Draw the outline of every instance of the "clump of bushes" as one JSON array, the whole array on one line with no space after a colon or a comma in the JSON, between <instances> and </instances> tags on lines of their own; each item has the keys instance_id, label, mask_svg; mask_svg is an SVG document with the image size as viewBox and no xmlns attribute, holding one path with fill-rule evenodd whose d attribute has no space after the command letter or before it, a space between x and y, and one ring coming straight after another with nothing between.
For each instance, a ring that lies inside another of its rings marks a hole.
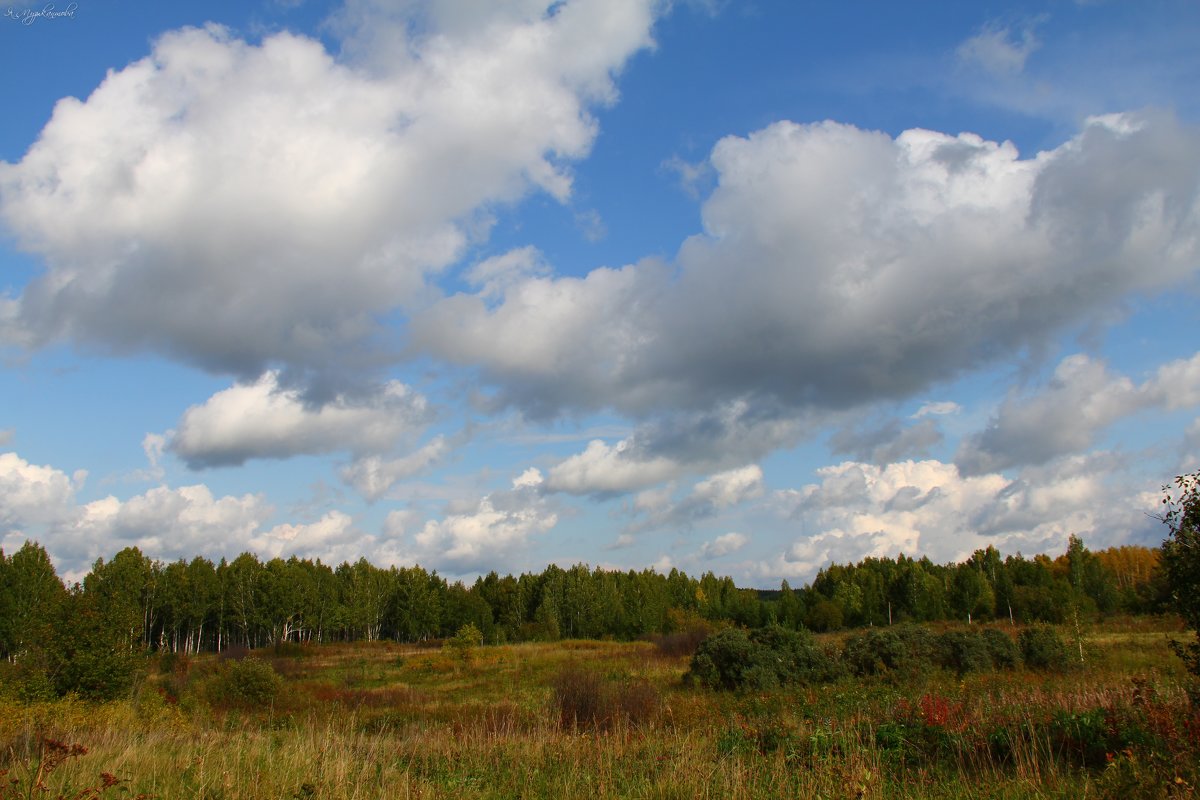
<instances>
[{"instance_id":1,"label":"clump of bushes","mask_svg":"<svg viewBox=\"0 0 1200 800\"><path fill-rule=\"evenodd\" d=\"M1020 652L1026 666L1032 669L1047 671L1065 671L1073 665L1066 645L1055 629L1045 625L1035 625L1022 631L1019 638Z\"/></svg>"},{"instance_id":2,"label":"clump of bushes","mask_svg":"<svg viewBox=\"0 0 1200 800\"><path fill-rule=\"evenodd\" d=\"M938 636L935 641L935 661L939 666L960 676L973 672L990 672L994 667L988 645L981 634L973 631L946 631Z\"/></svg>"},{"instance_id":3,"label":"clump of bushes","mask_svg":"<svg viewBox=\"0 0 1200 800\"><path fill-rule=\"evenodd\" d=\"M1017 645L1008 634L995 629L958 631L948 631L936 636L920 625L909 624L881 630L874 629L846 640L842 654L842 665L855 676L884 675L899 678L910 678L923 675L935 667L951 671L961 676L967 673L1016 668L1020 662Z\"/></svg>"},{"instance_id":4,"label":"clump of bushes","mask_svg":"<svg viewBox=\"0 0 1200 800\"><path fill-rule=\"evenodd\" d=\"M208 688L208 700L215 706L222 706L244 708L259 708L273 704L282 688L282 678L269 663L252 656L231 663L217 675Z\"/></svg>"},{"instance_id":5,"label":"clump of bushes","mask_svg":"<svg viewBox=\"0 0 1200 800\"><path fill-rule=\"evenodd\" d=\"M914 624L905 624L886 629L873 629L847 640L842 650L842 663L849 671L857 676L878 675L895 675L907 677L914 677L925 673L933 666L936 643L932 634L924 627Z\"/></svg>"},{"instance_id":6,"label":"clump of bushes","mask_svg":"<svg viewBox=\"0 0 1200 800\"><path fill-rule=\"evenodd\" d=\"M694 654L686 679L707 687L726 690L763 690L789 684L818 683L833 679L833 662L807 631L791 631L776 624L750 632L737 628L726 628L710 636L701 643Z\"/></svg>"},{"instance_id":7,"label":"clump of bushes","mask_svg":"<svg viewBox=\"0 0 1200 800\"><path fill-rule=\"evenodd\" d=\"M1013 669L1020 665L1020 653L1016 643L1011 636L1000 630L990 628L983 631L982 638L987 648L989 656L994 667L998 669Z\"/></svg>"},{"instance_id":8,"label":"clump of bushes","mask_svg":"<svg viewBox=\"0 0 1200 800\"><path fill-rule=\"evenodd\" d=\"M657 689L646 681L626 679L612 681L594 670L572 664L563 668L556 676L553 685L553 704L560 726L565 729L607 730L620 722L636 725L646 724L656 718L661 705L661 698Z\"/></svg>"}]
</instances>

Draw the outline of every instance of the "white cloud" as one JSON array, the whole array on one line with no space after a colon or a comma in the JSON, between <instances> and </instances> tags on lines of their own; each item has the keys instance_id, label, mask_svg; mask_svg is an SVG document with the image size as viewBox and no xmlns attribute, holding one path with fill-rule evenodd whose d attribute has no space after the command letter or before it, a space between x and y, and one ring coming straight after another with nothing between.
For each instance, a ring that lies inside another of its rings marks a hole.
<instances>
[{"instance_id":1,"label":"white cloud","mask_svg":"<svg viewBox=\"0 0 1200 800\"><path fill-rule=\"evenodd\" d=\"M929 415L938 416L951 415L960 413L962 409L958 403L951 401L932 401L923 404L912 416L915 420Z\"/></svg>"},{"instance_id":2,"label":"white cloud","mask_svg":"<svg viewBox=\"0 0 1200 800\"><path fill-rule=\"evenodd\" d=\"M634 451L632 439L625 439L612 446L601 440L591 440L584 452L571 456L549 470L545 485L548 490L580 494L620 493L654 485L677 475L683 469L679 463L663 457L640 458Z\"/></svg>"},{"instance_id":3,"label":"white cloud","mask_svg":"<svg viewBox=\"0 0 1200 800\"><path fill-rule=\"evenodd\" d=\"M1137 386L1127 376L1113 375L1104 363L1081 354L1073 355L1059 363L1046 389L1025 398L1011 393L984 431L964 440L955 460L965 472L973 474L1001 470L1026 464L1041 464L1061 455L1082 452L1093 445L1099 432L1125 416L1155 408L1172 410L1200 405L1200 357L1200 352L1191 358L1173 361L1159 367L1153 376Z\"/></svg>"},{"instance_id":4,"label":"white cloud","mask_svg":"<svg viewBox=\"0 0 1200 800\"><path fill-rule=\"evenodd\" d=\"M1081 134L1055 149L1021 160L1014 145L917 129L894 137L834 123L776 123L745 138L729 136L716 145L710 159L720 182L703 207L704 233L683 243L674 271L655 261L593 271L584 277L529 277L508 287L502 301L463 294L445 299L414 320L413 333L419 345L457 363L476 365L499 398L535 416L605 408L651 420L648 429L734 407L746 422L793 421L804 411L856 408L909 397L943 381L1048 342L1064 328L1093 321L1129 296L1171 285L1195 275L1200 258L1200 134L1168 116L1149 114L1090 119ZM595 447L590 456L609 463L612 449ZM639 447L643 466L663 450ZM613 480L622 490L653 481Z\"/></svg>"},{"instance_id":5,"label":"white cloud","mask_svg":"<svg viewBox=\"0 0 1200 800\"><path fill-rule=\"evenodd\" d=\"M675 503L671 496L673 487L643 491L635 499L632 510L639 517L625 529L623 536L647 530L674 527L687 527L698 521L716 516L721 512L762 496L764 491L763 474L760 466L752 464L714 474L696 483L685 497Z\"/></svg>"},{"instance_id":6,"label":"white cloud","mask_svg":"<svg viewBox=\"0 0 1200 800\"><path fill-rule=\"evenodd\" d=\"M314 523L266 526L275 511L262 495L216 496L203 484L176 487L160 486L123 500L113 495L82 504L76 499L87 473L80 471L71 477L54 467L31 465L14 453L0 454L0 538L16 541L22 537L37 540L48 550L62 574L77 580L98 557L109 558L122 547L135 546L152 559L172 560L200 555L215 559L251 550L266 558L291 555L322 558L328 562L371 554L378 542L354 528L350 517L341 511L330 511Z\"/></svg>"},{"instance_id":7,"label":"white cloud","mask_svg":"<svg viewBox=\"0 0 1200 800\"><path fill-rule=\"evenodd\" d=\"M207 486L198 484L173 488L159 486L123 501L111 496L83 505L73 523L52 529L44 545L65 558L88 556L88 561L101 556L108 557L123 546L136 546L152 558L188 558L200 554L216 557L240 551L271 515L272 509L260 495L214 497Z\"/></svg>"},{"instance_id":8,"label":"white cloud","mask_svg":"<svg viewBox=\"0 0 1200 800\"><path fill-rule=\"evenodd\" d=\"M72 477L53 467L32 465L14 453L0 454L0 545L17 546L26 538L38 540L52 556L61 574L80 579L97 557L109 558L122 547L135 546L150 558L169 561L201 555L215 560L249 550L264 559L294 555L333 563L365 557L377 564L417 564L458 574L513 566L535 537L555 527L559 515L541 492L541 471L531 467L513 479L511 489L496 491L451 510L439 519L422 520L415 510L406 508L390 511L377 535L360 529L352 516L338 509L328 509L312 521L269 524L276 511L262 495L216 496L203 484L176 487L160 486L126 499L109 496L80 505L76 496L87 474L79 471Z\"/></svg>"},{"instance_id":9,"label":"white cloud","mask_svg":"<svg viewBox=\"0 0 1200 800\"><path fill-rule=\"evenodd\" d=\"M993 23L986 26L978 33L960 44L956 51L957 58L964 63L981 68L987 72L999 76L1016 74L1023 71L1028 57L1039 48L1040 43L1034 32L1034 24L1027 25L1017 30Z\"/></svg>"},{"instance_id":10,"label":"white cloud","mask_svg":"<svg viewBox=\"0 0 1200 800\"><path fill-rule=\"evenodd\" d=\"M531 477L527 472L515 481L513 490L486 495L470 508L457 513L446 514L442 519L428 521L412 538L412 545L406 552L405 559L455 574L483 572L513 564L516 556L525 551L534 537L550 530L557 524L558 515L547 503L538 490L539 484L526 480Z\"/></svg>"},{"instance_id":11,"label":"white cloud","mask_svg":"<svg viewBox=\"0 0 1200 800\"><path fill-rule=\"evenodd\" d=\"M1153 521L1146 515L1156 507L1157 493L1132 486L1119 461L1099 454L1089 458L1062 459L1044 467L1027 469L1015 480L996 474L962 476L954 465L931 460L881 466L851 462L819 469L820 483L776 494L775 502L804 534L774 560L760 563L758 573L764 577L811 577L828 562L850 563L869 557L895 557L901 553L926 555L938 562L958 561L991 544L1005 552L1037 553L1064 548L1069 534L1081 535L1091 547L1097 548L1152 539Z\"/></svg>"},{"instance_id":12,"label":"white cloud","mask_svg":"<svg viewBox=\"0 0 1200 800\"><path fill-rule=\"evenodd\" d=\"M509 287L523 280L548 273L549 267L538 250L531 245L511 250L501 255L486 259L476 264L465 272L464 277L471 284L479 288L481 294L486 297L502 296Z\"/></svg>"},{"instance_id":13,"label":"white cloud","mask_svg":"<svg viewBox=\"0 0 1200 800\"><path fill-rule=\"evenodd\" d=\"M740 550L748 543L749 539L746 535L735 532L730 532L717 537L713 541L705 543L701 549L701 556L709 560L731 554Z\"/></svg>"},{"instance_id":14,"label":"white cloud","mask_svg":"<svg viewBox=\"0 0 1200 800\"><path fill-rule=\"evenodd\" d=\"M1200 469L1200 418L1196 418L1189 426L1185 432L1182 444L1182 457L1177 469L1178 475Z\"/></svg>"},{"instance_id":15,"label":"white cloud","mask_svg":"<svg viewBox=\"0 0 1200 800\"><path fill-rule=\"evenodd\" d=\"M698 163L691 163L677 156L673 156L662 163L660 168L677 175L681 187L688 196L696 200L700 199L702 189L710 188L710 184L714 176L712 167L706 160Z\"/></svg>"},{"instance_id":16,"label":"white cloud","mask_svg":"<svg viewBox=\"0 0 1200 800\"><path fill-rule=\"evenodd\" d=\"M414 452L396 459L387 459L376 455L359 458L341 470L341 475L344 481L353 487L369 501L375 501L385 496L396 483L430 470L450 452L452 446L445 436L439 435Z\"/></svg>"},{"instance_id":17,"label":"white cloud","mask_svg":"<svg viewBox=\"0 0 1200 800\"><path fill-rule=\"evenodd\" d=\"M763 474L759 465L748 465L743 467L716 474L697 483L693 489L691 498L715 509L727 508L743 501L761 496L763 492Z\"/></svg>"},{"instance_id":18,"label":"white cloud","mask_svg":"<svg viewBox=\"0 0 1200 800\"><path fill-rule=\"evenodd\" d=\"M0 429L0 447L8 445L13 439L15 431L12 429Z\"/></svg>"},{"instance_id":19,"label":"white cloud","mask_svg":"<svg viewBox=\"0 0 1200 800\"><path fill-rule=\"evenodd\" d=\"M110 73L86 100L61 99L40 136L18 164L0 163L0 218L22 248L42 259L47 271L24 289L17 310L8 300L0 310L5 336L43 343L63 338L120 351L148 350L249 380L280 363L297 376L322 383L373 368L392 355L378 318L420 298L426 277L459 259L471 238L487 232L487 207L538 190L566 200L572 183L567 163L586 155L598 131L589 108L615 100L614 76L632 54L652 44L653 0L401 4L350 2L341 17L344 61L338 61L316 40L281 31L252 45L215 26L177 30L158 38L149 56Z\"/></svg>"},{"instance_id":20,"label":"white cloud","mask_svg":"<svg viewBox=\"0 0 1200 800\"><path fill-rule=\"evenodd\" d=\"M0 528L12 528L55 523L68 517L75 501L75 494L81 487L88 473L80 471L70 476L51 466L40 466L29 463L13 452L0 453Z\"/></svg>"},{"instance_id":21,"label":"white cloud","mask_svg":"<svg viewBox=\"0 0 1200 800\"><path fill-rule=\"evenodd\" d=\"M418 432L432 417L426 399L395 380L364 396L339 395L320 407L307 406L300 390L281 386L277 374L269 371L252 384L239 384L215 394L204 403L187 409L169 440L169 449L193 467L240 464L251 458L285 458L297 455L346 451L357 454L387 452L401 440ZM366 466L362 480L371 490L379 484L373 482ZM385 471L381 462L376 472Z\"/></svg>"},{"instance_id":22,"label":"white cloud","mask_svg":"<svg viewBox=\"0 0 1200 800\"><path fill-rule=\"evenodd\" d=\"M315 522L307 524L281 524L252 537L248 543L250 548L265 558L271 558L295 555L302 557L318 557L329 563L357 560L373 548L374 540L356 529L350 516L334 509Z\"/></svg>"},{"instance_id":23,"label":"white cloud","mask_svg":"<svg viewBox=\"0 0 1200 800\"><path fill-rule=\"evenodd\" d=\"M512 485L513 489L531 488L541 485L544 481L541 471L536 468L530 467L512 481Z\"/></svg>"}]
</instances>

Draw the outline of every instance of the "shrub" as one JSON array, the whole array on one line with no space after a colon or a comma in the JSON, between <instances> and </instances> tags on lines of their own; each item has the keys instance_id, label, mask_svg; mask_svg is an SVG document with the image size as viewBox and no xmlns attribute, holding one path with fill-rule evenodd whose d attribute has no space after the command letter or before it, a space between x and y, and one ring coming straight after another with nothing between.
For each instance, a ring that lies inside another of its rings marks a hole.
<instances>
[{"instance_id":1,"label":"shrub","mask_svg":"<svg viewBox=\"0 0 1200 800\"><path fill-rule=\"evenodd\" d=\"M1055 629L1046 625L1028 627L1020 633L1019 644L1022 657L1026 666L1032 669L1048 671L1066 671L1072 663L1066 645Z\"/></svg>"},{"instance_id":2,"label":"shrub","mask_svg":"<svg viewBox=\"0 0 1200 800\"><path fill-rule=\"evenodd\" d=\"M555 678L553 686L553 702L560 726L567 729L583 728L600 730L610 728L620 720L637 725L652 721L658 713L661 701L658 691L646 681L609 681L595 671L572 664L563 668Z\"/></svg>"},{"instance_id":3,"label":"shrub","mask_svg":"<svg viewBox=\"0 0 1200 800\"><path fill-rule=\"evenodd\" d=\"M470 662L474 648L481 645L483 641L483 635L477 626L472 623L467 623L460 627L454 636L445 641L443 648L453 653L455 657L464 662Z\"/></svg>"},{"instance_id":4,"label":"shrub","mask_svg":"<svg viewBox=\"0 0 1200 800\"><path fill-rule=\"evenodd\" d=\"M248 708L265 706L273 703L282 687L282 679L270 664L254 657L250 657L232 663L210 687L209 700L217 705L227 705Z\"/></svg>"},{"instance_id":5,"label":"shrub","mask_svg":"<svg viewBox=\"0 0 1200 800\"><path fill-rule=\"evenodd\" d=\"M982 638L985 644L993 666L997 669L1012 669L1019 665L1020 654L1016 644L1011 636L1001 630L990 628L983 631Z\"/></svg>"},{"instance_id":6,"label":"shrub","mask_svg":"<svg viewBox=\"0 0 1200 800\"><path fill-rule=\"evenodd\" d=\"M776 684L775 672L764 663L764 648L752 641L745 630L738 628L726 628L710 636L701 643L693 656L686 679L710 688L729 690L770 688Z\"/></svg>"},{"instance_id":7,"label":"shrub","mask_svg":"<svg viewBox=\"0 0 1200 800\"><path fill-rule=\"evenodd\" d=\"M852 637L846 641L842 654L843 664L857 676L894 673L906 677L916 676L928 671L934 662L935 643L932 635L922 626L914 624L904 624L885 630L871 630L864 634Z\"/></svg>"},{"instance_id":8,"label":"shrub","mask_svg":"<svg viewBox=\"0 0 1200 800\"><path fill-rule=\"evenodd\" d=\"M940 667L953 671L960 676L970 672L984 672L993 669L993 661L987 642L978 632L948 631L936 637L935 645L936 661Z\"/></svg>"},{"instance_id":9,"label":"shrub","mask_svg":"<svg viewBox=\"0 0 1200 800\"><path fill-rule=\"evenodd\" d=\"M808 631L794 631L775 624L753 631L750 635L750 641L768 651L760 656L762 662L774 670L778 682L782 684L799 683L818 683L833 679L832 659L822 650Z\"/></svg>"},{"instance_id":10,"label":"shrub","mask_svg":"<svg viewBox=\"0 0 1200 800\"><path fill-rule=\"evenodd\" d=\"M774 624L747 634L743 629L730 628L717 632L701 643L693 657L687 679L708 687L727 690L765 690L788 684L821 682L832 678L832 662L807 631L796 632Z\"/></svg>"},{"instance_id":11,"label":"shrub","mask_svg":"<svg viewBox=\"0 0 1200 800\"><path fill-rule=\"evenodd\" d=\"M1094 768L1104 766L1108 757L1123 749L1124 743L1116 730L1110 725L1104 710L1092 709L1076 713L1072 713L1062 710L1056 711L1049 725L1048 736L1050 745L1056 756L1069 764Z\"/></svg>"}]
</instances>

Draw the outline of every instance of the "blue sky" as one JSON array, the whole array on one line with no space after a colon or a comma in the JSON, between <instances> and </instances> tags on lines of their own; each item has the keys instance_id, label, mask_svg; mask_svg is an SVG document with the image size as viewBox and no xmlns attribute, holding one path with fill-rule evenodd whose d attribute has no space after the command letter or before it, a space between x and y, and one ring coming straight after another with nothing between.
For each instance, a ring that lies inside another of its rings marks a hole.
<instances>
[{"instance_id":1,"label":"blue sky","mask_svg":"<svg viewBox=\"0 0 1200 800\"><path fill-rule=\"evenodd\" d=\"M1197 467L1200 450L1200 100L1200 8L1189 2L826 4L628 0L127 2L84 0L69 4L13 3L0 21L0 512L0 547L38 539L69 578L130 544L161 560L258 554L424 565L452 578L572 563L724 573L751 587L806 582L827 562L909 553L948 562L992 543L1005 553L1059 552L1073 533L1094 548L1162 539L1154 514L1162 483Z\"/></svg>"}]
</instances>

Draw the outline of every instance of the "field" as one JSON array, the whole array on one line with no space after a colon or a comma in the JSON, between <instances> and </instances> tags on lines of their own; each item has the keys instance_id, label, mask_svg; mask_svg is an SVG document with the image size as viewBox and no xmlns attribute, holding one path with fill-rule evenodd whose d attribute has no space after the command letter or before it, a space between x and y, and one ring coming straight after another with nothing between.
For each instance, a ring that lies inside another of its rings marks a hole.
<instances>
[{"instance_id":1,"label":"field","mask_svg":"<svg viewBox=\"0 0 1200 800\"><path fill-rule=\"evenodd\" d=\"M1167 620L1127 619L1083 630L1084 664L1060 674L1020 670L955 675L938 670L753 694L723 693L684 684L688 656L668 654L653 643L567 642L478 647L460 651L383 643L286 648L224 657L155 659L131 699L97 705L70 699L39 703L0 699L0 797L294 798L632 797L641 798L890 798L1195 797L1200 776L1200 717L1194 690L1167 644L1179 628ZM837 648L837 637L824 637L823 646Z\"/></svg>"}]
</instances>

